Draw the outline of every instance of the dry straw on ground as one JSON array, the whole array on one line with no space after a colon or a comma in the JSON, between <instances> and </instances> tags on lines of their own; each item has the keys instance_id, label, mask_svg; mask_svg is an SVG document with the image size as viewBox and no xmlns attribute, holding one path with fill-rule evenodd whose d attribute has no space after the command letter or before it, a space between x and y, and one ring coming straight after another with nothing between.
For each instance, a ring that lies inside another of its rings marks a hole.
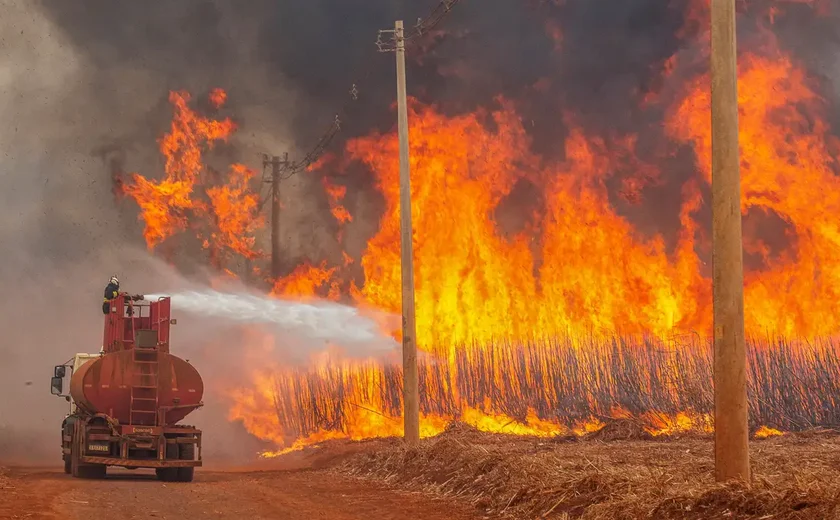
<instances>
[{"instance_id":1,"label":"dry straw on ground","mask_svg":"<svg viewBox=\"0 0 840 520\"><path fill-rule=\"evenodd\" d=\"M715 484L713 476L712 437L693 435L678 438L638 439L647 435L642 428L636 428L629 422L622 422L579 440L563 438L549 440L518 438L483 433L458 424L436 438L426 440L414 449L390 442L377 451L366 450L346 460L337 470L361 477L382 479L397 487L430 491L472 502L479 512L491 517L609 520L666 519L840 519L840 436L832 432L787 435L752 442L751 452L754 474L752 486Z\"/></svg>"}]
</instances>

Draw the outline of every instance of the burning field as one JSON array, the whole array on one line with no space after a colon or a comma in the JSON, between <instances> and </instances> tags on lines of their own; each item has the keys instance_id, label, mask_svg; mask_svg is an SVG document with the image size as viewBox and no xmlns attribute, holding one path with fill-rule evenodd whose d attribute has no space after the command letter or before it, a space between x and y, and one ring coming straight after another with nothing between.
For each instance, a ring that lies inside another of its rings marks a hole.
<instances>
[{"instance_id":1,"label":"burning field","mask_svg":"<svg viewBox=\"0 0 840 520\"><path fill-rule=\"evenodd\" d=\"M712 429L711 301L709 216L710 142L708 55L706 2L685 2L677 51L650 65L655 82L626 99L634 124L594 126L589 115L564 98L551 99L555 80L545 77L514 95L498 95L484 106L458 111L418 95L409 103L418 344L421 349L421 435L440 435L453 420L484 431L544 437L585 436L631 417L651 436ZM749 350L750 422L758 437L840 424L840 220L839 142L832 121L837 112L829 80L816 76L778 34L786 19L816 20L831 14L830 1L754 2L745 10L739 88L746 272L745 303ZM118 172L114 179L117 199L138 206L147 248L175 263L187 251L205 258L220 280L234 278L279 298L306 301L320 298L398 315L400 310L398 147L396 131L366 130L336 146L298 174L310 186L311 206L329 221L324 227L302 226L296 232L313 240L329 229L329 240L306 258L286 257L286 274L274 279L269 272L265 177L244 163L230 161L233 138L240 127L225 90L215 89L198 99L180 90L169 95L175 118L158 145L165 161L163 174ZM264 362L249 368L250 382L225 388L230 417L281 452L333 439L361 439L401 435L402 378L396 355L360 360L337 343L303 363ZM241 349L283 349L282 340L243 328ZM565 55L563 30L551 23L544 29L559 60ZM547 112L563 130L547 138L538 127ZM383 320L381 333L399 339L399 331ZM301 200L280 200L282 212ZM535 117L535 99L545 101ZM435 36L459 38L455 31Z\"/></svg>"}]
</instances>

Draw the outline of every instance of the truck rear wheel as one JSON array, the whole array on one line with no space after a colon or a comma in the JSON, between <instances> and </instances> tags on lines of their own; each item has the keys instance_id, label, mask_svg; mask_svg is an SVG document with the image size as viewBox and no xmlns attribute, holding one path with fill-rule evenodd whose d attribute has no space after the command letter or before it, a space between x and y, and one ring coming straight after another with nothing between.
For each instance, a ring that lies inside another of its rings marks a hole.
<instances>
[{"instance_id":1,"label":"truck rear wheel","mask_svg":"<svg viewBox=\"0 0 840 520\"><path fill-rule=\"evenodd\" d=\"M81 463L80 460L80 449L79 442L78 425L75 425L72 437L70 441L71 448L70 463L71 475L75 478L79 477L79 471Z\"/></svg>"},{"instance_id":2,"label":"truck rear wheel","mask_svg":"<svg viewBox=\"0 0 840 520\"><path fill-rule=\"evenodd\" d=\"M158 479L165 482L173 482L178 481L179 477L178 468L156 468L155 472ZM177 460L179 457L179 452L178 445L167 443L165 450L165 458L168 460Z\"/></svg>"},{"instance_id":3,"label":"truck rear wheel","mask_svg":"<svg viewBox=\"0 0 840 520\"><path fill-rule=\"evenodd\" d=\"M74 478L93 479L100 479L106 477L106 465L90 465L81 463L81 453L83 436L79 433L79 427L84 428L83 423L77 423L74 428L73 437L71 441L70 472ZM65 468L67 468L67 462L65 459Z\"/></svg>"},{"instance_id":4,"label":"truck rear wheel","mask_svg":"<svg viewBox=\"0 0 840 520\"><path fill-rule=\"evenodd\" d=\"M195 460L195 444L179 444L179 460ZM177 468L178 474L178 482L193 482L195 467L181 467Z\"/></svg>"}]
</instances>

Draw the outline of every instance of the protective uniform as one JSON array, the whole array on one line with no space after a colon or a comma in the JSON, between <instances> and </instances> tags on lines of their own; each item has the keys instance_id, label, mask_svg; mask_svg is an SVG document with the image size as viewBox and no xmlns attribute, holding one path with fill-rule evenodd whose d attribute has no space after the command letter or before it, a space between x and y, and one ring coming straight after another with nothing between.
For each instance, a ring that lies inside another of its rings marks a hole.
<instances>
[{"instance_id":1,"label":"protective uniform","mask_svg":"<svg viewBox=\"0 0 840 520\"><path fill-rule=\"evenodd\" d=\"M116 276L112 276L109 282L104 291L103 312L106 316L110 310L110 301L116 298L119 294L119 281Z\"/></svg>"},{"instance_id":2,"label":"protective uniform","mask_svg":"<svg viewBox=\"0 0 840 520\"><path fill-rule=\"evenodd\" d=\"M111 301L120 295L120 282L116 276L112 276L105 288L105 297L102 303L102 313L107 315L111 310ZM137 294L131 295L125 294L125 302L133 301L135 302L143 299L143 294ZM133 313L131 307L126 307L126 315L131 316Z\"/></svg>"},{"instance_id":3,"label":"protective uniform","mask_svg":"<svg viewBox=\"0 0 840 520\"><path fill-rule=\"evenodd\" d=\"M105 298L102 302L102 314L108 314L111 310L111 300L119 296L120 292L120 282L116 276L112 276L110 280L108 280L108 285L105 286Z\"/></svg>"}]
</instances>

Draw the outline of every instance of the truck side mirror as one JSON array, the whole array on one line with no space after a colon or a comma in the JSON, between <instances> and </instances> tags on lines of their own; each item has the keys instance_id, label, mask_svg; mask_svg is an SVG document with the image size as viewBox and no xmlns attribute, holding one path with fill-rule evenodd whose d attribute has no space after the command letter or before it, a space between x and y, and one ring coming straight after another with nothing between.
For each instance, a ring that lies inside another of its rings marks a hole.
<instances>
[{"instance_id":1,"label":"truck side mirror","mask_svg":"<svg viewBox=\"0 0 840 520\"><path fill-rule=\"evenodd\" d=\"M170 322L169 320L170 325L177 325L177 319L170 319Z\"/></svg>"},{"instance_id":2,"label":"truck side mirror","mask_svg":"<svg viewBox=\"0 0 840 520\"><path fill-rule=\"evenodd\" d=\"M62 395L63 387L63 378L59 377L52 377L51 380L51 394L59 396Z\"/></svg>"},{"instance_id":3,"label":"truck side mirror","mask_svg":"<svg viewBox=\"0 0 840 520\"><path fill-rule=\"evenodd\" d=\"M66 367L62 365L54 367L54 377L60 378L64 378L66 374Z\"/></svg>"}]
</instances>

